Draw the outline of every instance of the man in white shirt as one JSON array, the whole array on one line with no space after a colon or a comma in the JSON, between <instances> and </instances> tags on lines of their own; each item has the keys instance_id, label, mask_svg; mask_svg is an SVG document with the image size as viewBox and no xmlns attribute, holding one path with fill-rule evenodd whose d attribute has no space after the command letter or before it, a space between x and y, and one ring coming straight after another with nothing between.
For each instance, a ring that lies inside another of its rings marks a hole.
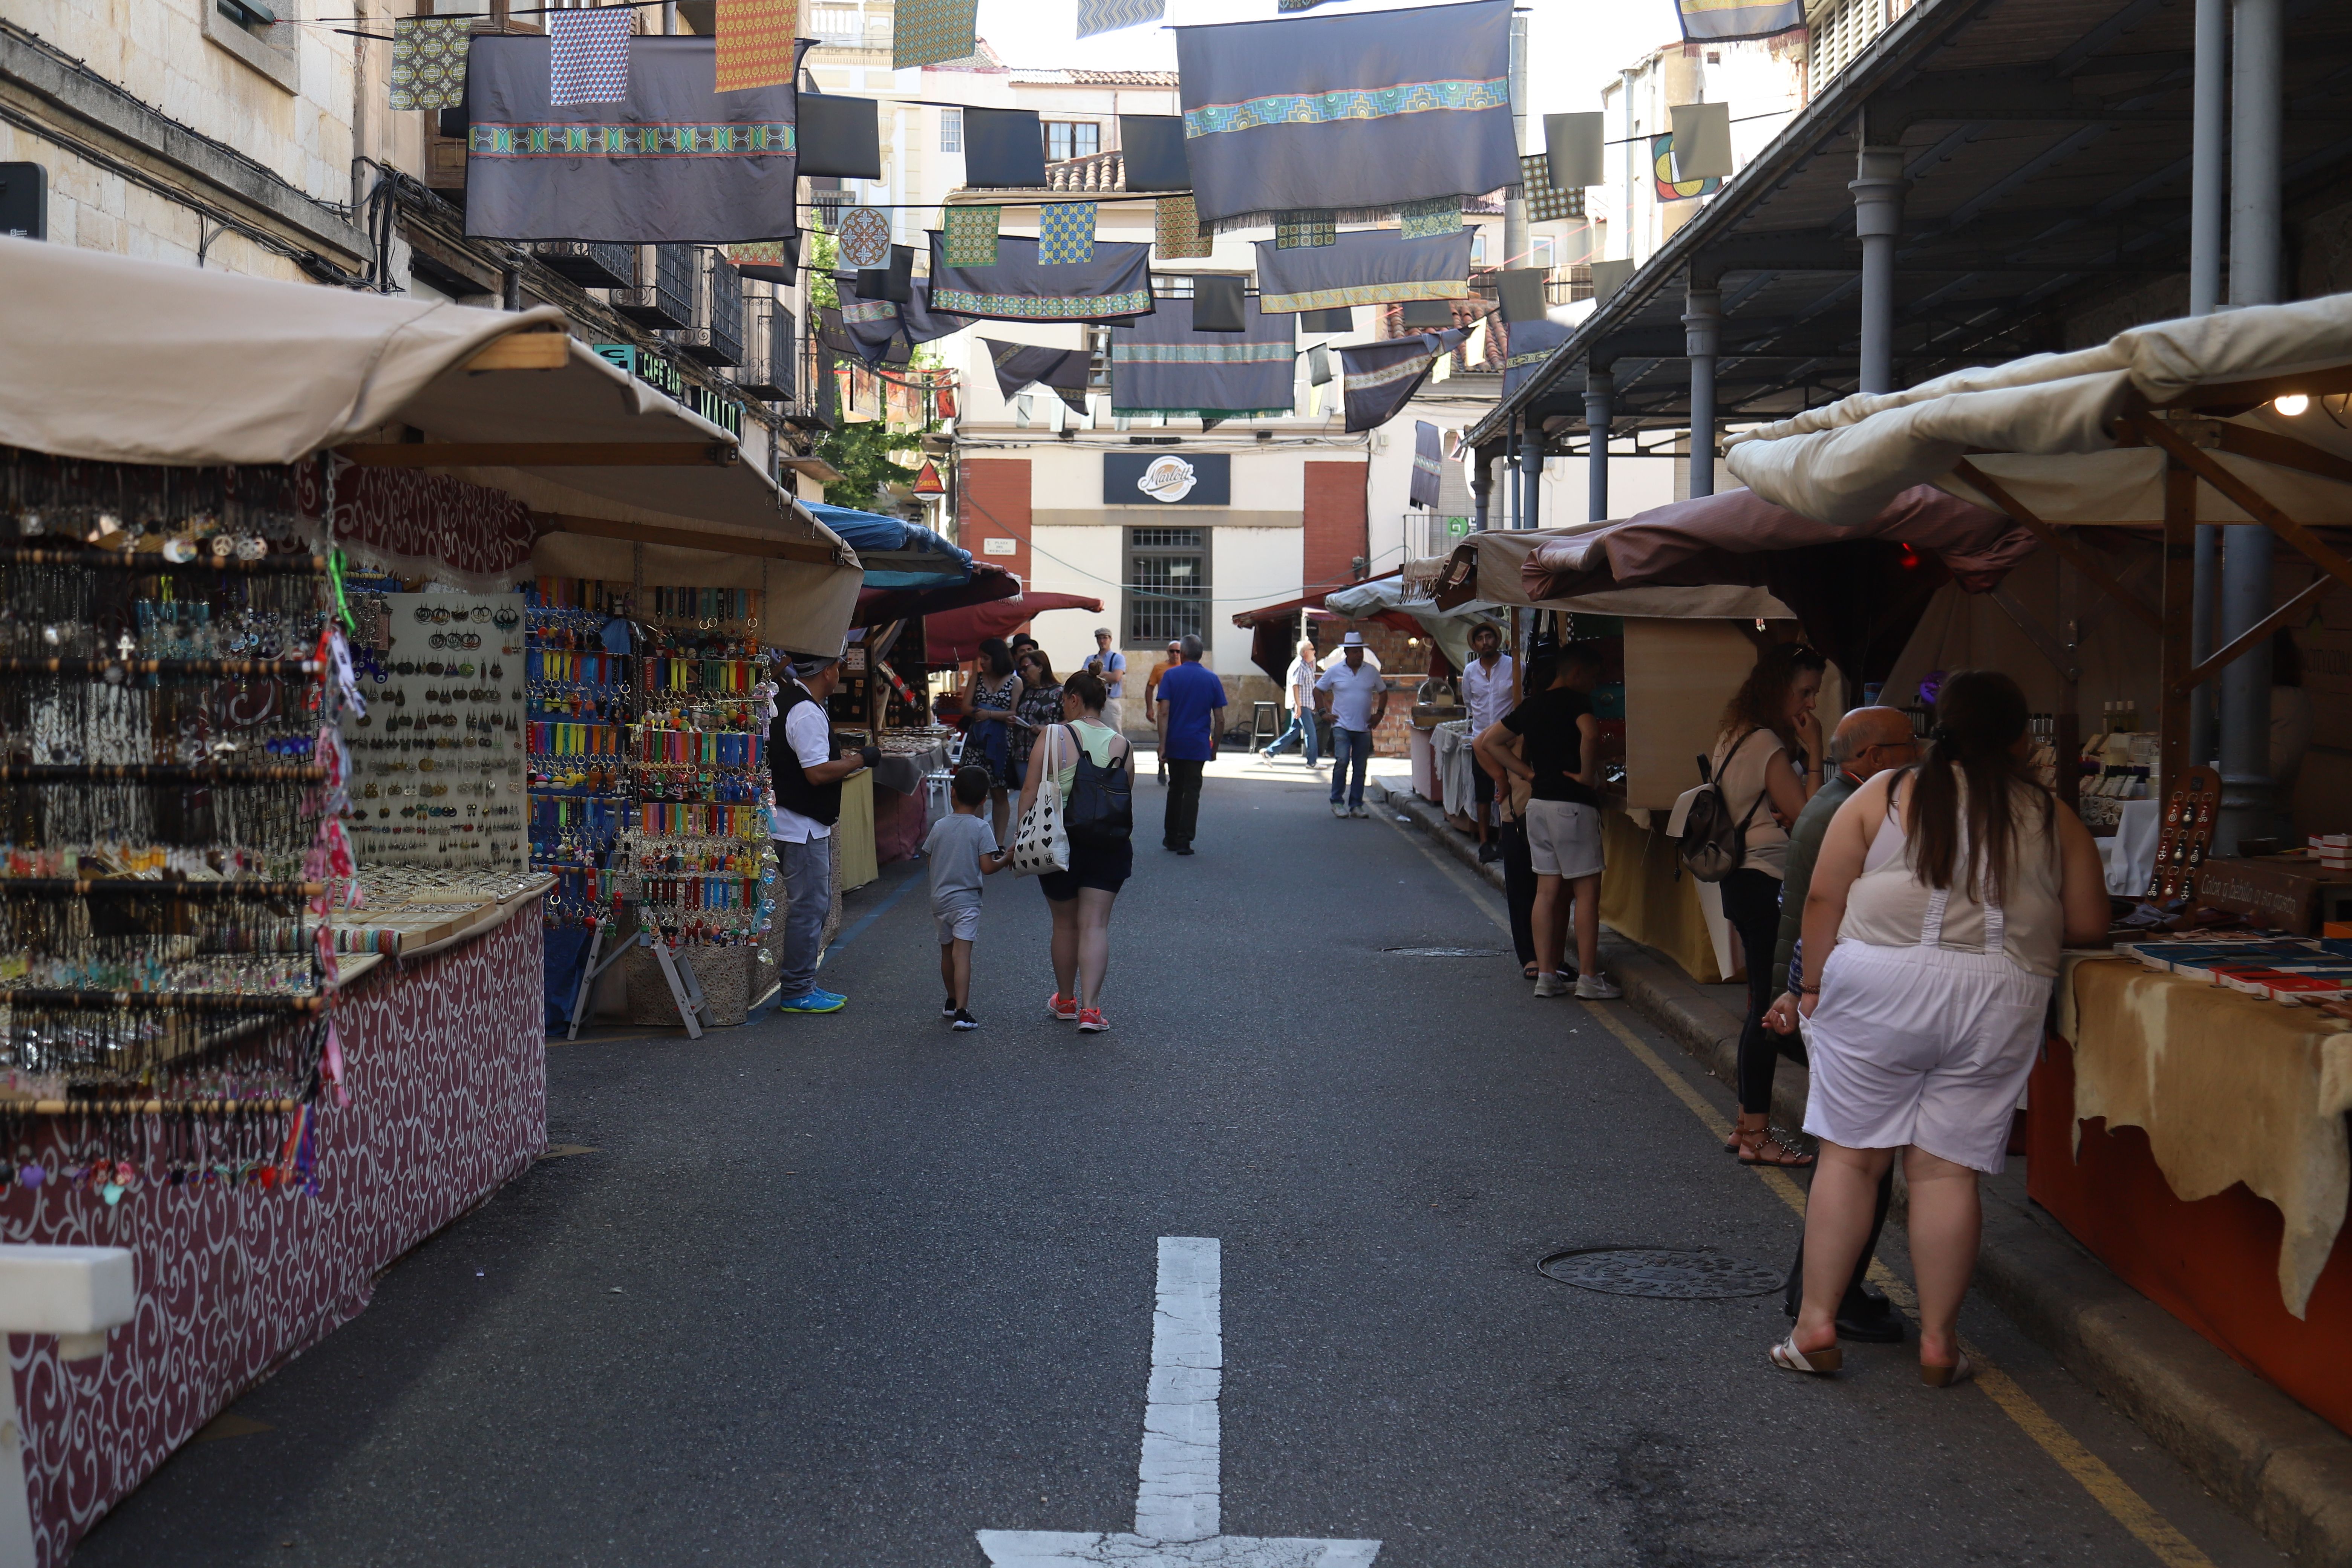
<instances>
[{"instance_id":1,"label":"man in white shirt","mask_svg":"<svg viewBox=\"0 0 2352 1568\"><path fill-rule=\"evenodd\" d=\"M1115 635L1111 628L1103 627L1096 629L1097 652L1087 658L1083 667L1100 676L1105 680L1108 695L1102 710L1102 721L1115 731L1122 730L1123 721L1123 682L1127 663L1122 653L1114 647Z\"/></svg>"},{"instance_id":2,"label":"man in white shirt","mask_svg":"<svg viewBox=\"0 0 2352 1568\"><path fill-rule=\"evenodd\" d=\"M769 751L776 804L772 812L772 829L784 888L778 942L780 1012L819 1014L840 1010L847 998L815 986L824 928L832 897L832 831L839 816L842 781L879 761L879 749L869 745L857 753L837 758L825 702L839 683L841 669L837 658L802 657L779 681L777 719L772 722Z\"/></svg>"},{"instance_id":3,"label":"man in white shirt","mask_svg":"<svg viewBox=\"0 0 2352 1568\"><path fill-rule=\"evenodd\" d=\"M1299 740L1305 763L1312 769L1318 763L1319 740L1315 689L1320 672L1313 642L1302 640L1297 646L1297 656L1286 672L1286 693L1293 710L1289 727L1259 753L1268 762L1296 738Z\"/></svg>"},{"instance_id":4,"label":"man in white shirt","mask_svg":"<svg viewBox=\"0 0 2352 1568\"><path fill-rule=\"evenodd\" d=\"M1461 689L1469 714L1468 733L1474 738L1483 733L1512 708L1511 690L1515 671L1513 659L1501 654L1501 635L1494 626L1482 623L1470 633L1470 647L1474 656L1462 676ZM1474 811L1481 862L1488 862L1499 858L1499 846L1489 838L1489 818L1497 781L1482 763L1474 760Z\"/></svg>"},{"instance_id":5,"label":"man in white shirt","mask_svg":"<svg viewBox=\"0 0 2352 1568\"><path fill-rule=\"evenodd\" d=\"M1344 636L1341 662L1324 671L1317 682L1316 692L1328 695L1335 726L1330 804L1334 817L1368 817L1363 802L1366 776L1372 748L1372 734L1384 716L1388 703L1386 682L1377 668L1367 662L1362 634L1350 631ZM1342 803L1343 781L1348 784L1347 799Z\"/></svg>"}]
</instances>

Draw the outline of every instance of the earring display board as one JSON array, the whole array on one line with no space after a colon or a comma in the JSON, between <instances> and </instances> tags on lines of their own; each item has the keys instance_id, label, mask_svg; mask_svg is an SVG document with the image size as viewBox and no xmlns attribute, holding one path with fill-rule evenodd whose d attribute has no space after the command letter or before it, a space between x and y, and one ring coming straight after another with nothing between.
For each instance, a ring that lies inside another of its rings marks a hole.
<instances>
[{"instance_id":1,"label":"earring display board","mask_svg":"<svg viewBox=\"0 0 2352 1568\"><path fill-rule=\"evenodd\" d=\"M522 599L511 594L404 593L379 595L383 645L352 653L369 712L346 723L344 735L352 755L351 829L355 849L371 871L401 868L466 875L451 879L471 885L484 873L495 879L527 872L524 706L526 671Z\"/></svg>"}]
</instances>

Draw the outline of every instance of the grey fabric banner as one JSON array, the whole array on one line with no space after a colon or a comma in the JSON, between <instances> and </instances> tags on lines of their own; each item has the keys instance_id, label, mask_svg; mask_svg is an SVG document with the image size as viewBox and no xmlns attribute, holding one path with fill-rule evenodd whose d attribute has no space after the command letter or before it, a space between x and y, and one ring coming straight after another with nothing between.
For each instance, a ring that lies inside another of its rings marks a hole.
<instances>
[{"instance_id":1,"label":"grey fabric banner","mask_svg":"<svg viewBox=\"0 0 2352 1568\"><path fill-rule=\"evenodd\" d=\"M1803 0L1759 0L1747 4L1722 4L1720 0L1677 0L1678 16L1685 40L1726 41L1768 37L1805 25Z\"/></svg>"},{"instance_id":2,"label":"grey fabric banner","mask_svg":"<svg viewBox=\"0 0 2352 1568\"><path fill-rule=\"evenodd\" d=\"M471 237L521 240L557 239L609 243L725 243L795 235L796 93L790 84L723 93L715 92L715 38L653 36L630 38L627 97L622 103L551 106L550 41L542 36L475 35L468 56L469 130L465 232Z\"/></svg>"},{"instance_id":3,"label":"grey fabric banner","mask_svg":"<svg viewBox=\"0 0 2352 1568\"><path fill-rule=\"evenodd\" d=\"M1581 111L1544 115L1549 174L1554 187L1575 188L1607 184L1604 163L1605 134L1602 111Z\"/></svg>"},{"instance_id":4,"label":"grey fabric banner","mask_svg":"<svg viewBox=\"0 0 2352 1568\"><path fill-rule=\"evenodd\" d=\"M1440 432L1436 426L1426 421L1417 421L1415 430L1415 454L1409 486L1409 505L1434 509L1439 505L1442 484L1442 448Z\"/></svg>"},{"instance_id":5,"label":"grey fabric banner","mask_svg":"<svg viewBox=\"0 0 2352 1568\"><path fill-rule=\"evenodd\" d=\"M895 341L915 345L950 335L971 323L971 318L937 313L929 309L929 279L913 279L910 300L903 303L850 299L842 312L842 326L859 357L870 366L880 363Z\"/></svg>"},{"instance_id":6,"label":"grey fabric banner","mask_svg":"<svg viewBox=\"0 0 2352 1568\"><path fill-rule=\"evenodd\" d=\"M1569 337L1572 329L1567 324L1544 319L1510 323L1505 327L1506 343L1503 396L1507 400Z\"/></svg>"},{"instance_id":7,"label":"grey fabric banner","mask_svg":"<svg viewBox=\"0 0 2352 1568\"><path fill-rule=\"evenodd\" d=\"M1200 220L1227 226L1262 215L1306 209L1392 211L1401 204L1447 196L1475 196L1519 184L1520 169L1508 95L1510 0L1473 0L1472 4L1175 29L1188 163Z\"/></svg>"},{"instance_id":8,"label":"grey fabric banner","mask_svg":"<svg viewBox=\"0 0 2352 1568\"><path fill-rule=\"evenodd\" d=\"M1245 299L1240 332L1194 330L1196 300L1160 300L1156 313L1112 332L1112 404L1114 415L1156 413L1219 419L1292 413L1295 404L1293 317L1265 314L1255 299Z\"/></svg>"},{"instance_id":9,"label":"grey fabric banner","mask_svg":"<svg viewBox=\"0 0 2352 1568\"><path fill-rule=\"evenodd\" d=\"M1456 328L1442 332L1425 333L1341 350L1346 432L1352 433L1376 428L1399 414L1427 375L1438 354L1459 345L1468 333Z\"/></svg>"},{"instance_id":10,"label":"grey fabric banner","mask_svg":"<svg viewBox=\"0 0 2352 1568\"><path fill-rule=\"evenodd\" d=\"M1009 403L1025 386L1041 383L1055 393L1066 405L1082 416L1087 411L1087 393L1091 356L1085 349L1066 350L981 339L992 361L1002 396Z\"/></svg>"},{"instance_id":11,"label":"grey fabric banner","mask_svg":"<svg viewBox=\"0 0 2352 1568\"><path fill-rule=\"evenodd\" d=\"M1270 311L1308 311L1344 306L1465 298L1474 231L1467 228L1454 233L1408 240L1397 230L1343 231L1331 246L1286 247L1261 240L1255 247L1262 307Z\"/></svg>"},{"instance_id":12,"label":"grey fabric banner","mask_svg":"<svg viewBox=\"0 0 2352 1568\"><path fill-rule=\"evenodd\" d=\"M997 264L988 267L958 268L946 265L943 233L932 230L930 275L932 309L981 319L1036 321L1112 321L1150 314L1154 307L1149 281L1150 245L1097 240L1091 261L1042 265L1037 258L1039 241L1031 237L999 236Z\"/></svg>"}]
</instances>

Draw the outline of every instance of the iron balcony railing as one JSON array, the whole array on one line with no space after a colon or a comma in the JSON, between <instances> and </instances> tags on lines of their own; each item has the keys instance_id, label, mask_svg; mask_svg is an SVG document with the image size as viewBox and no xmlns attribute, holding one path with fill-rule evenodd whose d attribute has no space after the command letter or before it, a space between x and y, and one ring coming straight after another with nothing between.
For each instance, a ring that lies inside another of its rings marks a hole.
<instances>
[{"instance_id":1,"label":"iron balcony railing","mask_svg":"<svg viewBox=\"0 0 2352 1568\"><path fill-rule=\"evenodd\" d=\"M747 395L768 402L789 403L794 401L798 379L795 371L799 351L794 315L782 301L772 298L756 298L746 301L745 350L735 380Z\"/></svg>"},{"instance_id":2,"label":"iron balcony railing","mask_svg":"<svg viewBox=\"0 0 2352 1568\"><path fill-rule=\"evenodd\" d=\"M740 274L718 249L696 249L690 322L673 338L682 353L700 363L716 367L740 364L743 353L743 292Z\"/></svg>"},{"instance_id":3,"label":"iron balcony railing","mask_svg":"<svg viewBox=\"0 0 2352 1568\"><path fill-rule=\"evenodd\" d=\"M615 289L610 299L615 311L641 325L656 329L686 329L694 323L695 266L693 247L678 245L656 245L638 247L633 287Z\"/></svg>"},{"instance_id":4,"label":"iron balcony railing","mask_svg":"<svg viewBox=\"0 0 2352 1568\"><path fill-rule=\"evenodd\" d=\"M635 247L627 244L559 241L536 244L533 254L552 270L574 283L585 288L617 289L633 287L635 277Z\"/></svg>"}]
</instances>

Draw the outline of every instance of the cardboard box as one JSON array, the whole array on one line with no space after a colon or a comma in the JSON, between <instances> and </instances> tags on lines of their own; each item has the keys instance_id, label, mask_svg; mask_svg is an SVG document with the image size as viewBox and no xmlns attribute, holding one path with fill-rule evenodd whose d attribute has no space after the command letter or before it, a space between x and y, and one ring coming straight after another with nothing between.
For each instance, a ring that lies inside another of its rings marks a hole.
<instances>
[{"instance_id":1,"label":"cardboard box","mask_svg":"<svg viewBox=\"0 0 2352 1568\"><path fill-rule=\"evenodd\" d=\"M2352 910L2352 875L2326 871L2312 861L2284 858L2209 858L2198 875L2198 901L2299 935L2314 935L2335 910Z\"/></svg>"}]
</instances>

